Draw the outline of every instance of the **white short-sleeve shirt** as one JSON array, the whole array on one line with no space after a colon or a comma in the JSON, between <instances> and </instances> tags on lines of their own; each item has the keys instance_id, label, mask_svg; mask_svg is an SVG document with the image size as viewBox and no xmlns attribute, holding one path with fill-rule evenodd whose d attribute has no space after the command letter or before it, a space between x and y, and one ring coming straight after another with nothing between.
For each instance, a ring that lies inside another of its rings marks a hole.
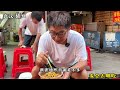
<instances>
[{"instance_id":1,"label":"white short-sleeve shirt","mask_svg":"<svg viewBox=\"0 0 120 90\"><path fill-rule=\"evenodd\" d=\"M25 34L28 35L36 35L37 33L41 33L42 29L44 26L44 21L42 17L41 21L37 24L35 24L32 22L31 13L33 12L29 12L25 15L27 16L21 20L20 23L19 28L24 28L26 25L27 27L25 31Z\"/></svg>"},{"instance_id":2,"label":"white short-sleeve shirt","mask_svg":"<svg viewBox=\"0 0 120 90\"><path fill-rule=\"evenodd\" d=\"M59 44L58 44L52 39L50 33L49 35L49 31L48 31L42 35L39 41L37 56L40 52L44 52L48 51L48 53L52 61L53 65L55 65L57 67L69 67L73 65L79 61L80 60L87 60L86 46L85 43L83 36L77 32L72 30L71 29L68 33L67 42L71 44L67 47L65 45Z\"/></svg>"}]
</instances>

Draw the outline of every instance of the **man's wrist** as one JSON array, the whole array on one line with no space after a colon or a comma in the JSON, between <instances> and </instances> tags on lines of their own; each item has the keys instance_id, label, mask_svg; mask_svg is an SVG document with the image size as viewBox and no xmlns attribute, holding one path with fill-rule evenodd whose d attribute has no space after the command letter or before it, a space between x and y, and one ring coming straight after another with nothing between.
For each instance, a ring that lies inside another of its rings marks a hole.
<instances>
[{"instance_id":1,"label":"man's wrist","mask_svg":"<svg viewBox=\"0 0 120 90\"><path fill-rule=\"evenodd\" d=\"M32 44L36 46L37 44L37 42L35 42Z\"/></svg>"}]
</instances>

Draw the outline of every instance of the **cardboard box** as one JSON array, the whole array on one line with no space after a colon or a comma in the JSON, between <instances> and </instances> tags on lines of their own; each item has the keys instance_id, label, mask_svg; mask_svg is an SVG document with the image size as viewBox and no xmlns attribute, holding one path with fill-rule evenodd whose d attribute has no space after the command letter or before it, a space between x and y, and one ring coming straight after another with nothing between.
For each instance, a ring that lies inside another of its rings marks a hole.
<instances>
[{"instance_id":1,"label":"cardboard box","mask_svg":"<svg viewBox=\"0 0 120 90\"><path fill-rule=\"evenodd\" d=\"M87 23L85 26L85 30L92 31L97 31L97 22L93 22L91 23Z\"/></svg>"},{"instance_id":2,"label":"cardboard box","mask_svg":"<svg viewBox=\"0 0 120 90\"><path fill-rule=\"evenodd\" d=\"M113 26L113 29L119 29L119 27L117 26Z\"/></svg>"},{"instance_id":3,"label":"cardboard box","mask_svg":"<svg viewBox=\"0 0 120 90\"><path fill-rule=\"evenodd\" d=\"M113 29L113 32L119 32L119 29Z\"/></svg>"}]
</instances>

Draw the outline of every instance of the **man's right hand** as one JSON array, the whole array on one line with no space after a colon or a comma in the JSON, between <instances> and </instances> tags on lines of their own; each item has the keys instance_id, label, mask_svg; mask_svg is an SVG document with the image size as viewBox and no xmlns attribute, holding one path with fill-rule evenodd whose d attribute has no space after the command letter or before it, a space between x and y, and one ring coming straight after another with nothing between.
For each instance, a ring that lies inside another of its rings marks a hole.
<instances>
[{"instance_id":1,"label":"man's right hand","mask_svg":"<svg viewBox=\"0 0 120 90\"><path fill-rule=\"evenodd\" d=\"M23 44L23 41L20 41L18 45L20 48Z\"/></svg>"},{"instance_id":2,"label":"man's right hand","mask_svg":"<svg viewBox=\"0 0 120 90\"><path fill-rule=\"evenodd\" d=\"M42 51L40 54L39 53L36 61L36 65L40 67L41 67L41 65L47 64L48 54L48 52L43 53Z\"/></svg>"}]
</instances>

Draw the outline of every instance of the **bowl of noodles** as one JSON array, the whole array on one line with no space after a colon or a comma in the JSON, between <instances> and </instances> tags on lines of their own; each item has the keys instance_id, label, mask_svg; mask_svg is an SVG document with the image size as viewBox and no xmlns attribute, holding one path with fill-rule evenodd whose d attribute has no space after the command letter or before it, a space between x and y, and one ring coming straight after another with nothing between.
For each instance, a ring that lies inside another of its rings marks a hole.
<instances>
[{"instance_id":1,"label":"bowl of noodles","mask_svg":"<svg viewBox=\"0 0 120 90\"><path fill-rule=\"evenodd\" d=\"M40 79L62 79L63 73L64 72L55 72L51 71L53 72L39 72Z\"/></svg>"}]
</instances>

